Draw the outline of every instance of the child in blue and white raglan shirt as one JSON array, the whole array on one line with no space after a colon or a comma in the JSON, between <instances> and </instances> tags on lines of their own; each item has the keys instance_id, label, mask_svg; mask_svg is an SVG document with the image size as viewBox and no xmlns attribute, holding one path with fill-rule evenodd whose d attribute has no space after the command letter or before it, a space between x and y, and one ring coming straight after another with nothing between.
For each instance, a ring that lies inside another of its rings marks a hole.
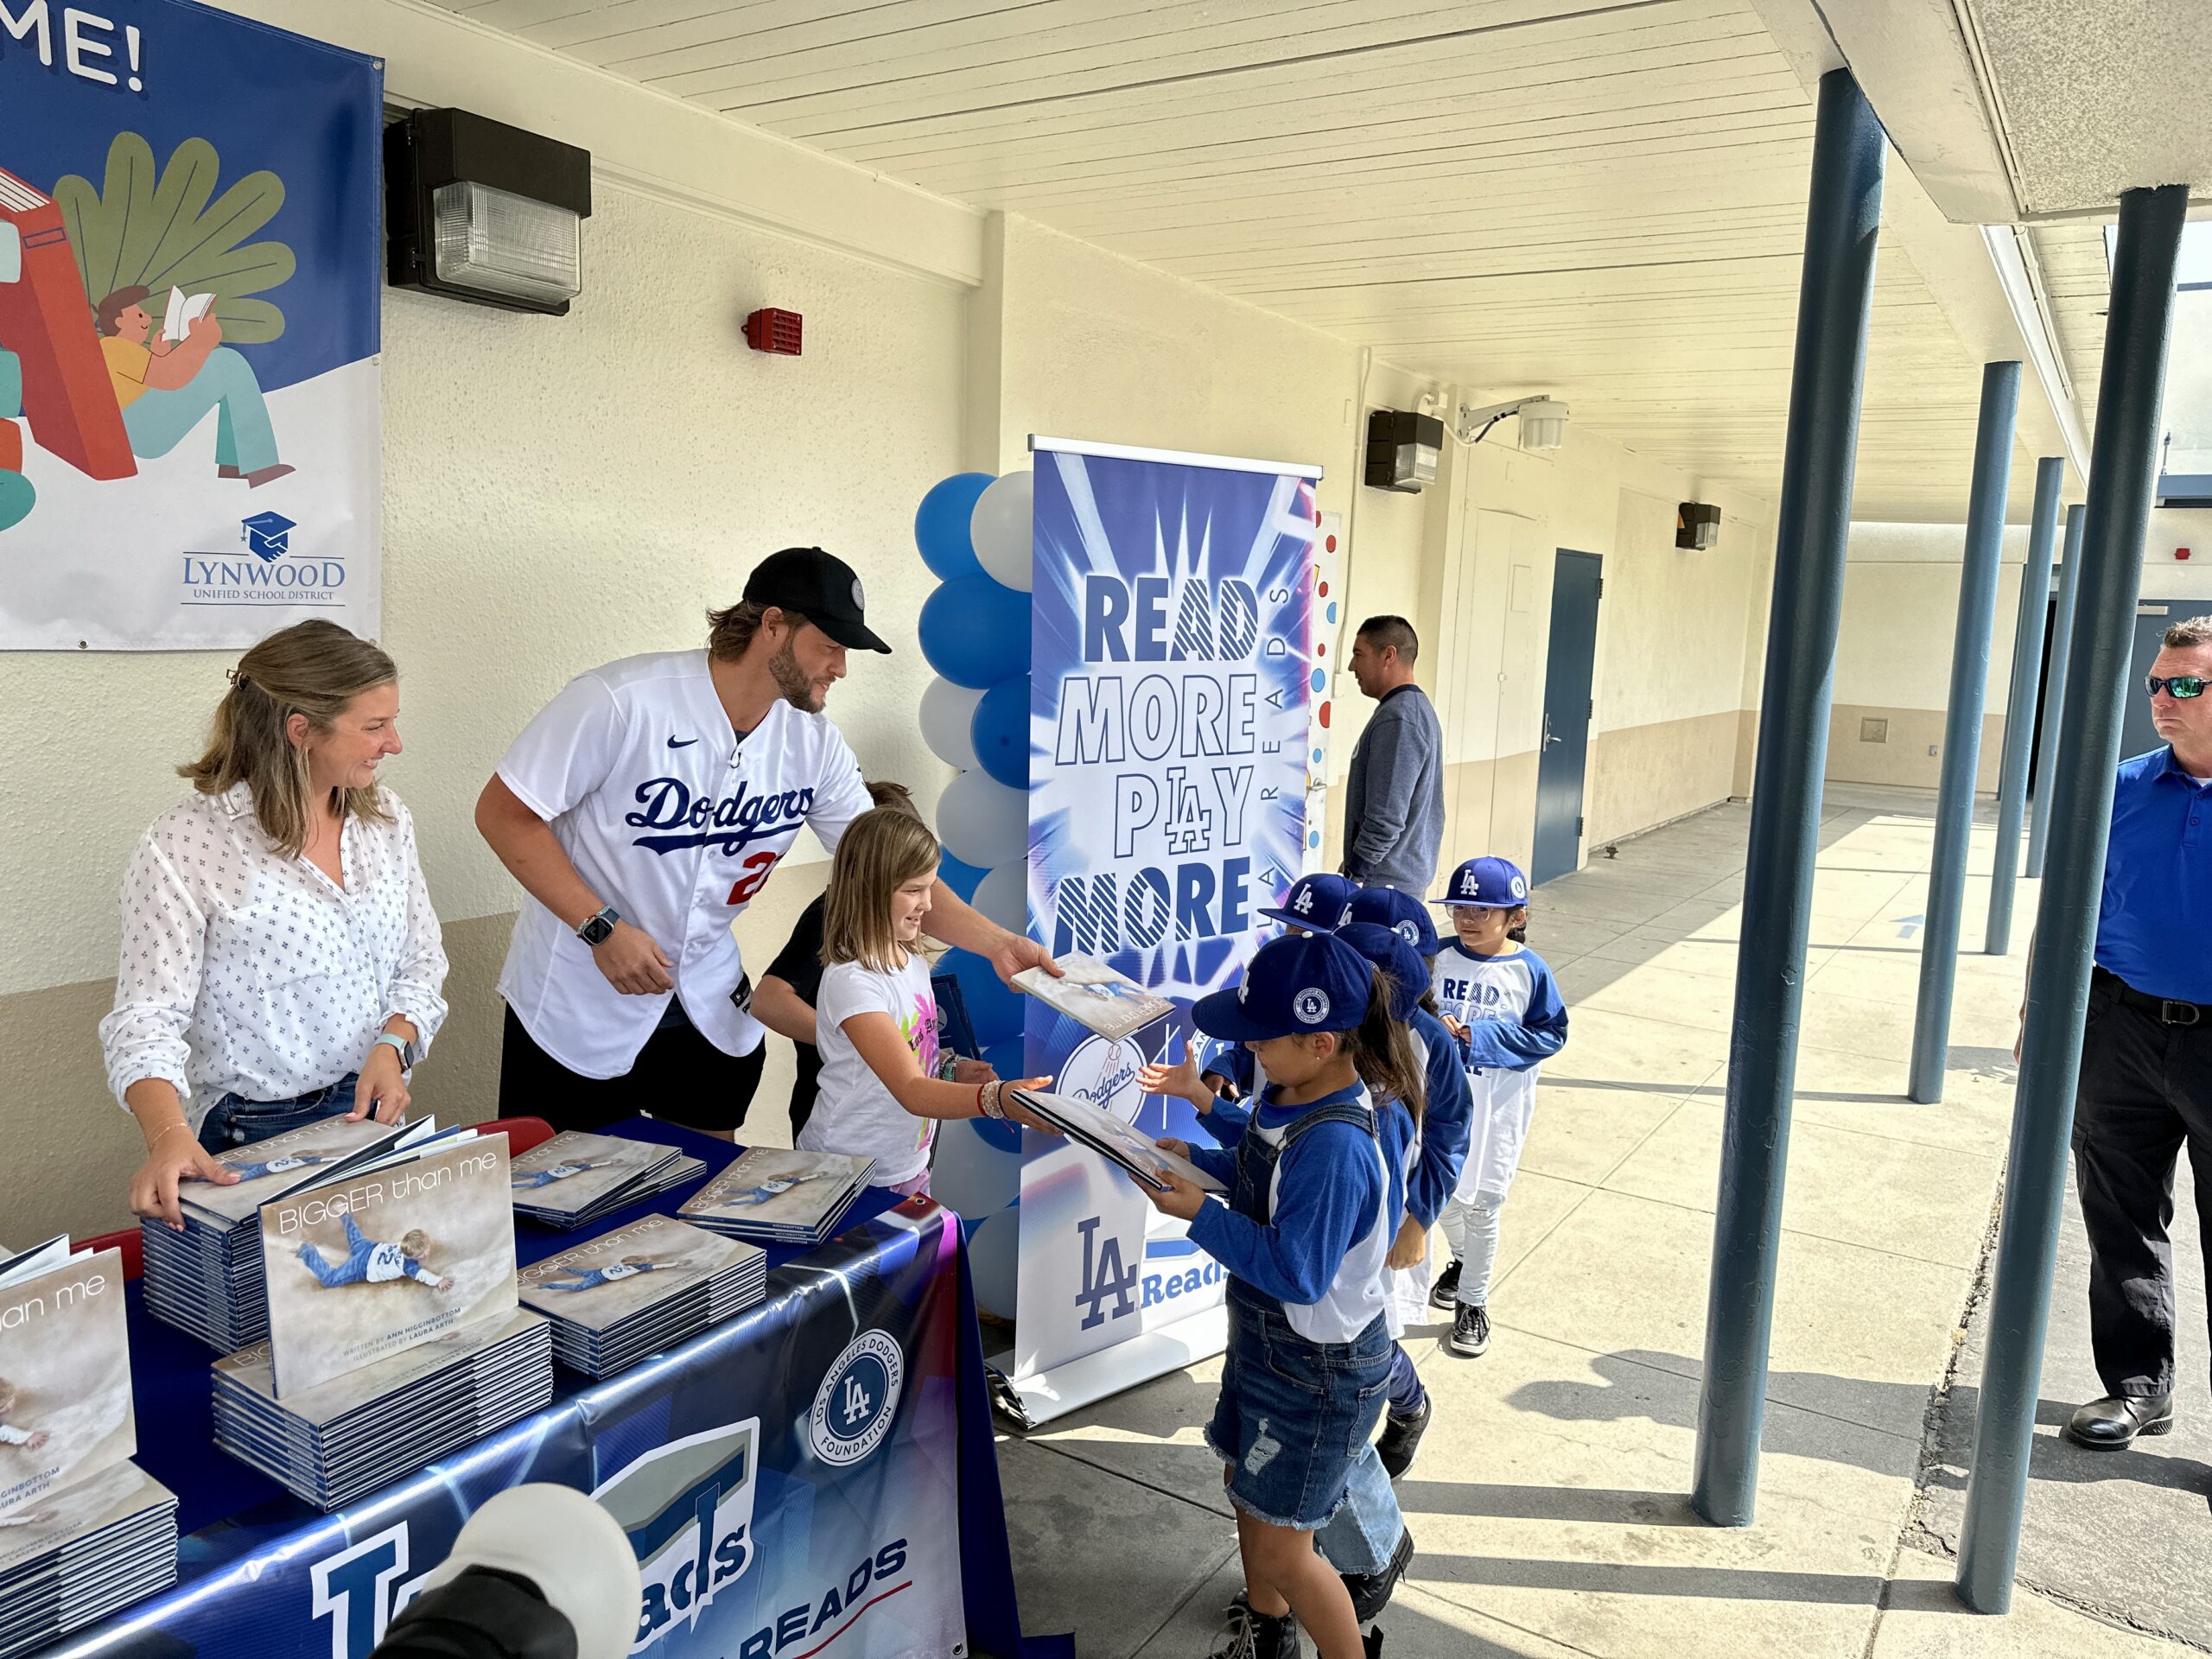
<instances>
[{"instance_id":1,"label":"child in blue and white raglan shirt","mask_svg":"<svg viewBox=\"0 0 2212 1659\"><path fill-rule=\"evenodd\" d=\"M1229 1469L1228 1495L1236 1510L1248 1595L1233 1608L1223 1653L1250 1659L1296 1659L1301 1625L1324 1659L1359 1659L1365 1651L1353 1599L1337 1572L1316 1553L1313 1537L1344 1506L1350 1474L1381 1416L1391 1358L1383 1268L1405 1201L1402 1167L1386 1150L1376 1097L1419 1100L1422 1085L1403 1031L1390 1020L1387 994L1373 967L1351 948L1319 935L1275 939L1255 954L1240 987L1200 998L1192 1014L1202 1033L1251 1044L1264 1082L1234 1149L1193 1148L1163 1141L1229 1188L1224 1203L1178 1177L1150 1199L1162 1212L1188 1222L1191 1240L1226 1268L1230 1336L1218 1401L1205 1438Z\"/></svg>"},{"instance_id":2,"label":"child in blue and white raglan shirt","mask_svg":"<svg viewBox=\"0 0 2212 1659\"><path fill-rule=\"evenodd\" d=\"M1525 925L1528 883L1520 871L1505 859L1479 856L1458 867L1440 903L1451 915L1455 935L1433 958L1433 988L1447 1027L1460 1041L1475 1103L1470 1147L1456 1191L1440 1218L1454 1257L1431 1293L1432 1305L1455 1312L1450 1349L1463 1357L1479 1357L1489 1344L1487 1300L1498 1241L1500 1213L1510 1192L1533 1115L1539 1065L1562 1047L1568 1033L1567 1012L1548 965L1512 936Z\"/></svg>"}]
</instances>

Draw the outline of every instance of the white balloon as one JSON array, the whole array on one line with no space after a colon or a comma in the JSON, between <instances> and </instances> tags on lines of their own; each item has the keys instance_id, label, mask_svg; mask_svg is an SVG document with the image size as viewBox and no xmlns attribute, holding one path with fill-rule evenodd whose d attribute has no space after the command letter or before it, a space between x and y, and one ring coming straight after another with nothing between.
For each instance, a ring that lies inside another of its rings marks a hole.
<instances>
[{"instance_id":1,"label":"white balloon","mask_svg":"<svg viewBox=\"0 0 2212 1659\"><path fill-rule=\"evenodd\" d=\"M1019 1198L1022 1154L1019 1150L1007 1150L984 1139L968 1122L947 1123L938 1138L931 1171L931 1195L970 1222L988 1217L1014 1205Z\"/></svg>"},{"instance_id":2,"label":"white balloon","mask_svg":"<svg viewBox=\"0 0 2212 1659\"><path fill-rule=\"evenodd\" d=\"M1025 470L1002 474L981 493L971 512L970 541L985 573L1003 586L1026 593L1033 588L1033 473Z\"/></svg>"},{"instance_id":3,"label":"white balloon","mask_svg":"<svg viewBox=\"0 0 2212 1659\"><path fill-rule=\"evenodd\" d=\"M1022 859L1027 854L1028 834L1028 798L1027 793L1002 786L979 770L962 772L942 792L938 805L938 831L945 849L965 863L988 870Z\"/></svg>"},{"instance_id":4,"label":"white balloon","mask_svg":"<svg viewBox=\"0 0 2212 1659\"><path fill-rule=\"evenodd\" d=\"M975 770L980 766L971 735L974 712L983 694L982 690L961 687L940 677L932 677L919 701L918 721L925 744L942 760L961 771Z\"/></svg>"},{"instance_id":5,"label":"white balloon","mask_svg":"<svg viewBox=\"0 0 2212 1659\"><path fill-rule=\"evenodd\" d=\"M970 903L988 918L1015 932L1023 934L1027 929L1027 868L1026 857L994 868L980 880Z\"/></svg>"}]
</instances>

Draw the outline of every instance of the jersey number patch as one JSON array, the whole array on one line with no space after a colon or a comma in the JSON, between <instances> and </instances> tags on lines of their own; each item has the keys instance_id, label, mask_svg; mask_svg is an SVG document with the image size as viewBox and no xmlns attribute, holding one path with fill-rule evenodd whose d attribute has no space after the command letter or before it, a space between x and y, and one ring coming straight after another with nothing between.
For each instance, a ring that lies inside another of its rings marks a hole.
<instances>
[{"instance_id":1,"label":"jersey number patch","mask_svg":"<svg viewBox=\"0 0 2212 1659\"><path fill-rule=\"evenodd\" d=\"M749 903L765 885L780 855L779 851L763 850L747 855L741 867L743 872L734 883L725 903L733 907Z\"/></svg>"}]
</instances>

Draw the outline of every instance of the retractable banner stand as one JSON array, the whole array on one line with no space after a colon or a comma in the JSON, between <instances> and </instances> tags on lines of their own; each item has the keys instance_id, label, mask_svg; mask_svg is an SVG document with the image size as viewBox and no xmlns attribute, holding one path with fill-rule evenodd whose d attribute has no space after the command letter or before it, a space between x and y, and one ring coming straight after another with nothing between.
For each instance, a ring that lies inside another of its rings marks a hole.
<instances>
[{"instance_id":1,"label":"retractable banner stand","mask_svg":"<svg viewBox=\"0 0 2212 1659\"><path fill-rule=\"evenodd\" d=\"M1035 437L1028 874L1030 931L1058 955L1091 955L1177 1003L1177 1013L1119 1042L1096 1036L1037 999L1027 1000L1026 1069L1147 1132L1207 1143L1190 1105L1141 1092L1141 1067L1181 1053L1192 1000L1236 982L1268 923L1260 917L1305 866L1311 709L1326 678L1314 657L1312 613L1318 467L1127 448ZM1010 1385L1033 1424L1220 1350L1226 1338L1221 1271L1114 1166L1077 1145L1031 1135L1020 1173L1018 1313Z\"/></svg>"},{"instance_id":2,"label":"retractable banner stand","mask_svg":"<svg viewBox=\"0 0 2212 1659\"><path fill-rule=\"evenodd\" d=\"M0 649L172 649L242 647L283 625L321 615L372 637L378 631L381 63L185 0L107 0L95 6L0 0Z\"/></svg>"}]
</instances>

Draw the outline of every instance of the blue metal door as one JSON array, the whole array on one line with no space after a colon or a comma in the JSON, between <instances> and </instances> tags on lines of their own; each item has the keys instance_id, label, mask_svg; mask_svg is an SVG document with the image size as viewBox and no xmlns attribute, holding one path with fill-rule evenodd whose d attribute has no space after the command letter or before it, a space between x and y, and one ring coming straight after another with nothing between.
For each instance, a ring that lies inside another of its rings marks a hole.
<instances>
[{"instance_id":1,"label":"blue metal door","mask_svg":"<svg viewBox=\"0 0 2212 1659\"><path fill-rule=\"evenodd\" d=\"M2150 701L2143 683L2162 646L2163 636L2171 626L2185 619L2212 613L2212 600L2164 599L2139 602L2135 642L2129 680L2125 690L2121 756L2128 759L2163 746L2151 719Z\"/></svg>"},{"instance_id":2,"label":"blue metal door","mask_svg":"<svg viewBox=\"0 0 2212 1659\"><path fill-rule=\"evenodd\" d=\"M1548 653L1531 879L1538 884L1579 868L1583 836L1583 799L1592 703L1592 694L1602 564L1598 556L1561 549L1557 550Z\"/></svg>"}]
</instances>

